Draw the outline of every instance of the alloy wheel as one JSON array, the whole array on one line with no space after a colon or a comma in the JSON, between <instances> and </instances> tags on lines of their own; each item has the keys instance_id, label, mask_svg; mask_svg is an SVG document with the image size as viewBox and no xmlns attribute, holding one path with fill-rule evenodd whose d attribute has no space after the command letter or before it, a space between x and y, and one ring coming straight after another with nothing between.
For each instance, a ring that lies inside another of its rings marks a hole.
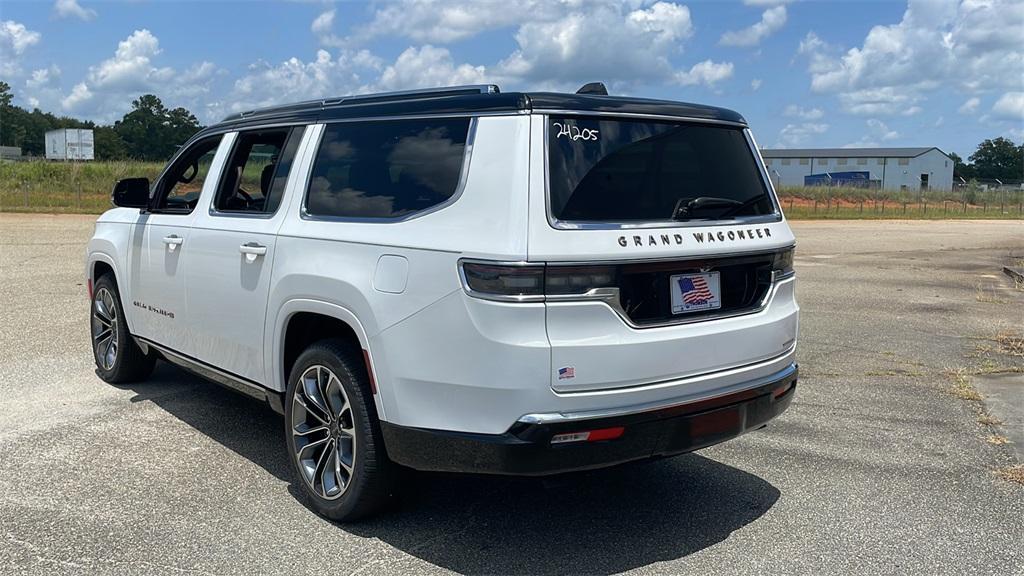
<instances>
[{"instance_id":1,"label":"alloy wheel","mask_svg":"<svg viewBox=\"0 0 1024 576\"><path fill-rule=\"evenodd\" d=\"M330 369L322 365L315 365L306 369L299 378L292 400L291 437L299 470L304 480L316 495L328 500L337 499L346 491L353 477L356 452L356 440L352 407L341 381Z\"/></svg>"},{"instance_id":2,"label":"alloy wheel","mask_svg":"<svg viewBox=\"0 0 1024 576\"><path fill-rule=\"evenodd\" d=\"M107 371L112 370L117 358L119 339L118 331L117 312L113 296L109 290L105 288L97 289L94 299L93 312L91 321L93 340L97 360L101 368Z\"/></svg>"}]
</instances>

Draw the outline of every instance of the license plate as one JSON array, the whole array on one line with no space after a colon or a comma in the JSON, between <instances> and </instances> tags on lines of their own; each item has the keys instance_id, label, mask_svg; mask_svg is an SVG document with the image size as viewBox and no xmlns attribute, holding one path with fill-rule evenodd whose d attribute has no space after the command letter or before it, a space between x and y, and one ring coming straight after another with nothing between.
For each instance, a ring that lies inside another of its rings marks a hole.
<instances>
[{"instance_id":1,"label":"license plate","mask_svg":"<svg viewBox=\"0 0 1024 576\"><path fill-rule=\"evenodd\" d=\"M670 276L670 286L672 313L676 314L717 309L721 308L720 273L716 272L697 273L676 275Z\"/></svg>"}]
</instances>

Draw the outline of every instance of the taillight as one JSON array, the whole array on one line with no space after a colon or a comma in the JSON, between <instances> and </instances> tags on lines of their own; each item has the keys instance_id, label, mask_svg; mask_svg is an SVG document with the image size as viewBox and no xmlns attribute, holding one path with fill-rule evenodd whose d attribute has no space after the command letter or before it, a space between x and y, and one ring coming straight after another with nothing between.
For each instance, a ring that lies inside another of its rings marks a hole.
<instances>
[{"instance_id":1,"label":"taillight","mask_svg":"<svg viewBox=\"0 0 1024 576\"><path fill-rule=\"evenodd\" d=\"M481 297L505 300L521 301L544 300L544 265L514 263L509 264L495 263L486 263L465 261L460 264L464 284L470 293Z\"/></svg>"},{"instance_id":2,"label":"taillight","mask_svg":"<svg viewBox=\"0 0 1024 576\"><path fill-rule=\"evenodd\" d=\"M514 263L498 263L463 261L460 266L464 284L470 294L484 298L515 301L542 301L547 296L583 295L595 289L616 286L616 272L614 266L555 266L540 264Z\"/></svg>"},{"instance_id":3,"label":"taillight","mask_svg":"<svg viewBox=\"0 0 1024 576\"><path fill-rule=\"evenodd\" d=\"M585 294L593 289L616 286L616 272L614 267L610 266L547 266L545 273L545 294L550 295L568 295Z\"/></svg>"},{"instance_id":4,"label":"taillight","mask_svg":"<svg viewBox=\"0 0 1024 576\"><path fill-rule=\"evenodd\" d=\"M788 248L775 254L772 268L775 274L776 278L783 278L792 275L794 272L793 264L794 260L794 248Z\"/></svg>"}]
</instances>

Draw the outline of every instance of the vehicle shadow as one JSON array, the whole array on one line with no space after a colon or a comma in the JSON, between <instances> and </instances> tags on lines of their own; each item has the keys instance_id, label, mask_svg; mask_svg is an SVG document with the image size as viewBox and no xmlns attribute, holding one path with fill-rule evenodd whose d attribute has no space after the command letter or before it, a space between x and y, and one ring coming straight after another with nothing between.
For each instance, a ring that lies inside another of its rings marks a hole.
<instances>
[{"instance_id":1,"label":"vehicle shadow","mask_svg":"<svg viewBox=\"0 0 1024 576\"><path fill-rule=\"evenodd\" d=\"M465 574L609 574L664 561L679 559L727 539L732 532L758 519L778 500L780 493L773 485L754 475L694 453L670 459L547 478L506 478L408 472L400 502L389 512L365 522L335 526L359 537L377 538L406 553L443 568ZM139 394L132 400L152 402L190 426L289 483L292 495L305 502L287 461L281 417L261 404L161 363L150 381L127 387Z\"/></svg>"}]
</instances>

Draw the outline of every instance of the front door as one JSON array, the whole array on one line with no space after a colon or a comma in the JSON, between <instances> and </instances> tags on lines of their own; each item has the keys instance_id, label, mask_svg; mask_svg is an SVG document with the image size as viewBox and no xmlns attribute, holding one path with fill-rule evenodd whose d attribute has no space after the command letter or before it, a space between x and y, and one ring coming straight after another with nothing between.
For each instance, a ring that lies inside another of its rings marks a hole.
<instances>
[{"instance_id":1,"label":"front door","mask_svg":"<svg viewBox=\"0 0 1024 576\"><path fill-rule=\"evenodd\" d=\"M177 157L155 186L149 210L141 214L133 228L130 255L129 301L123 302L134 334L156 343L179 351L188 347L189 329L185 288L191 233L194 211L207 180L221 137L217 136L196 142Z\"/></svg>"},{"instance_id":2,"label":"front door","mask_svg":"<svg viewBox=\"0 0 1024 576\"><path fill-rule=\"evenodd\" d=\"M266 383L264 360L264 330L277 231L284 217L283 198L291 166L303 131L302 127L263 129L229 134L233 148L224 169L210 209L198 215L190 234L190 260L186 286L193 331L191 355L203 362L258 384Z\"/></svg>"}]
</instances>

